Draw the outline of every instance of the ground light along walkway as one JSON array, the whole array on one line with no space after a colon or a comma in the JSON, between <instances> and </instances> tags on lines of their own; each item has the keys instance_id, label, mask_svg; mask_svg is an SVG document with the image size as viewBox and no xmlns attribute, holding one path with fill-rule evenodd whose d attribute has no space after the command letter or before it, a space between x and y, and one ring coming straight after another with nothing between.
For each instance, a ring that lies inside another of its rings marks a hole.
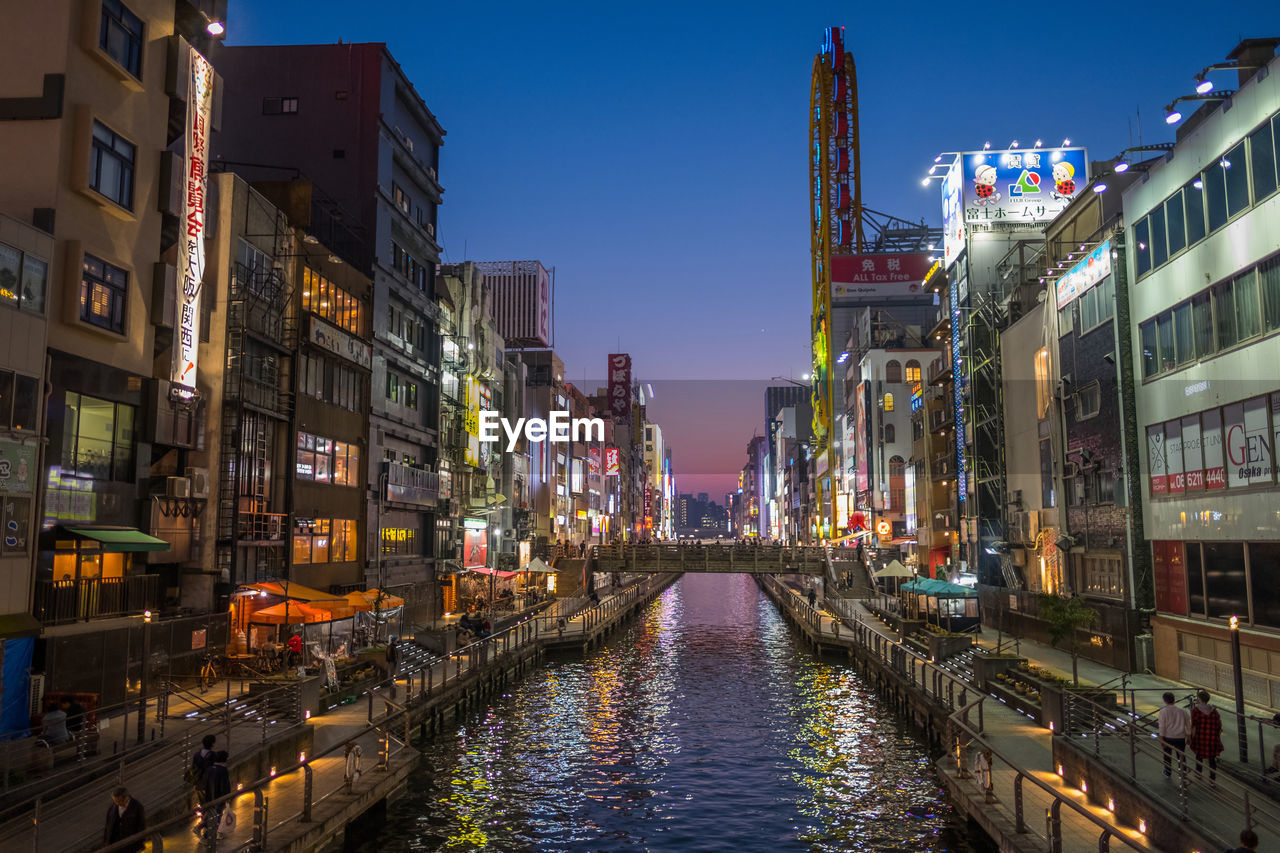
<instances>
[{"instance_id":1,"label":"ground light along walkway","mask_svg":"<svg viewBox=\"0 0 1280 853\"><path fill-rule=\"evenodd\" d=\"M1054 772L1052 733L1007 706L988 697L900 643L898 637L856 600L827 601L843 610L838 615L810 608L800 591L768 577L764 586L827 648L857 644L914 688L952 712L947 743L966 742L964 750L952 750L937 763L938 770L958 806L967 810L1005 849L1023 851L1072 851L1126 849L1155 853L1175 853L1175 849L1162 847L1134 827L1122 825L1111 812L1088 803L1083 793L1066 785ZM987 773L975 773L982 749L991 749L990 800L986 790Z\"/></svg>"},{"instance_id":2,"label":"ground light along walkway","mask_svg":"<svg viewBox=\"0 0 1280 853\"><path fill-rule=\"evenodd\" d=\"M1117 822L1131 832L1145 825L1155 833L1154 808L1145 808L1122 791L1135 789L1159 804L1172 821L1181 821L1205 836L1204 853L1223 847L1234 847L1239 831L1249 825L1263 838L1262 849L1280 849L1280 805L1220 773L1217 786L1194 777L1193 763L1184 766L1185 774L1180 779L1176 761L1173 780L1164 778L1161 749L1148 732L1138 742L1137 756L1131 764L1127 739L1113 731L1109 737L1072 738L1073 745L1089 749L1101 740L1100 756L1115 768L1123 765L1125 779L1115 785L1116 795L1105 789L1105 779L1093 778L1093 803L1083 787L1090 783L1085 773L1075 772L1061 779L1053 747L1065 748L1065 741L1003 704L987 700L987 729L978 735L995 750L997 809L1006 809L1017 800L999 794L1003 772L1020 767L1098 816ZM1139 685L1139 708L1149 704L1154 711L1160 693L1170 689L1181 697L1191 688L1151 676L1126 677L1127 683ZM829 602L849 620L866 626L888 642L897 643L897 635L864 609L860 601ZM1019 650L1035 664L1070 668L1070 656L1041 644L1022 642ZM1095 676L1095 684L1119 683L1121 672L1081 660L1081 674ZM1178 849L1152 837L1146 839L1155 849ZM993 725L998 713L1009 721L1006 726ZM1234 743L1224 731L1224 743L1230 751ZM1116 815L1097 803L1115 804ZM969 749L966 760L976 762L976 751ZM960 785L977 785L972 779L961 779ZM1113 714L1109 718L1113 726L1121 718ZM952 763L952 777L960 778Z\"/></svg>"},{"instance_id":3,"label":"ground light along walkway","mask_svg":"<svg viewBox=\"0 0 1280 853\"><path fill-rule=\"evenodd\" d=\"M240 789L227 799L236 816L236 828L213 848L200 846L192 830L197 820L194 811L152 827L141 836L152 842L152 853L252 849L271 851L310 849L336 834L352 819L401 784L419 756L408 744L413 723L434 700L466 682L470 676L569 635L578 641L604 626L609 615L616 622L632 608L649 600L679 576L649 576L571 617L533 617L458 650L425 668L396 678L394 700L391 680L378 685L361 701L309 720L314 730L313 754L274 768L274 775L240 784ZM349 746L359 746L359 778L348 779ZM42 844L38 850L73 853L71 849ZM105 813L105 805L91 813ZM126 847L124 842L106 850Z\"/></svg>"}]
</instances>

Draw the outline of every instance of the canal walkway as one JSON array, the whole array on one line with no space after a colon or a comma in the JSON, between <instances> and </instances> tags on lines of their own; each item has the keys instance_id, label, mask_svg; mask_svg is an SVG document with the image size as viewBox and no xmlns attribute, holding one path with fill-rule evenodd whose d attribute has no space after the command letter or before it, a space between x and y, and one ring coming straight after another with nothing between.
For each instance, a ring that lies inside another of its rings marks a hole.
<instances>
[{"instance_id":1,"label":"canal walkway","mask_svg":"<svg viewBox=\"0 0 1280 853\"><path fill-rule=\"evenodd\" d=\"M229 799L237 827L216 843L216 850L232 851L250 843L262 851L300 851L313 849L338 835L371 806L401 786L419 757L410 744L413 725L425 728L430 720L441 721L441 702L460 710L479 698L479 680L504 673L542 649L572 639L574 646L598 637L674 582L677 576L650 576L600 597L599 603L567 616L534 617L456 651L416 671L401 674L393 681L383 682L358 700L307 720L312 738L311 755L272 767L273 777L241 783L244 789ZM189 814L152 829L153 852L183 851L212 853L213 848L201 845L192 830L196 817ZM349 780L348 770L358 767L358 777ZM49 844L44 850L71 850ZM347 757L358 751L359 759Z\"/></svg>"},{"instance_id":2,"label":"canal walkway","mask_svg":"<svg viewBox=\"0 0 1280 853\"><path fill-rule=\"evenodd\" d=\"M953 710L946 742L949 754L938 762L938 772L958 803L1008 850L1052 850L1051 839L1060 839L1058 850L1097 850L1104 837L1109 846L1145 851L1209 851L1233 845L1245 823L1244 808L1263 841L1262 849L1280 849L1280 834L1273 832L1272 819L1280 819L1275 803L1260 795L1251 799L1221 775L1212 798L1196 788L1186 800L1186 820L1174 814L1157 814L1152 802L1177 802L1181 779L1164 779L1158 751L1147 750L1137 757L1137 782L1101 773L1095 764L1082 772L1069 771L1058 757L1064 739L1035 721L901 643L897 632L879 619L861 600L833 599L810 609L801 582L774 586L774 596L820 648L870 651L872 659L947 710ZM1053 649L1022 643L1022 656L1060 671L1063 661ZM1081 674L1107 684L1106 672L1081 662ZM1145 687L1164 689L1165 685L1139 683L1139 697ZM1119 738L1112 738L1108 750L1123 746Z\"/></svg>"}]
</instances>

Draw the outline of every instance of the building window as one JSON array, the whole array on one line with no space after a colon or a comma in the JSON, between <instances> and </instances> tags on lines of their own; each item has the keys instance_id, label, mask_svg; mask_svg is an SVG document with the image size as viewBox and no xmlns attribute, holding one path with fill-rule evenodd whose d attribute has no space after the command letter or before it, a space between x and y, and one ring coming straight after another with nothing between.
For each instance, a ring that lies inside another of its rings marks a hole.
<instances>
[{"instance_id":1,"label":"building window","mask_svg":"<svg viewBox=\"0 0 1280 853\"><path fill-rule=\"evenodd\" d=\"M884 427L884 443L894 443L896 440L896 430L894 424L886 424Z\"/></svg>"},{"instance_id":2,"label":"building window","mask_svg":"<svg viewBox=\"0 0 1280 853\"><path fill-rule=\"evenodd\" d=\"M905 369L905 381L909 384L921 381L921 368L917 361L912 360L907 362Z\"/></svg>"},{"instance_id":3,"label":"building window","mask_svg":"<svg viewBox=\"0 0 1280 853\"><path fill-rule=\"evenodd\" d=\"M136 146L95 120L91 150L89 187L100 194L126 209L132 209Z\"/></svg>"},{"instance_id":4,"label":"building window","mask_svg":"<svg viewBox=\"0 0 1280 853\"><path fill-rule=\"evenodd\" d=\"M357 560L358 543L356 521L348 519L324 519L296 518L293 537L293 564L298 565L337 562L352 562Z\"/></svg>"},{"instance_id":5,"label":"building window","mask_svg":"<svg viewBox=\"0 0 1280 853\"><path fill-rule=\"evenodd\" d=\"M885 372L885 383L896 384L902 382L902 365L896 360L891 360L886 363Z\"/></svg>"},{"instance_id":6,"label":"building window","mask_svg":"<svg viewBox=\"0 0 1280 853\"><path fill-rule=\"evenodd\" d=\"M128 281L128 275L126 271L86 253L84 257L80 298L80 319L93 325L122 334L125 330L125 310Z\"/></svg>"},{"instance_id":7,"label":"building window","mask_svg":"<svg viewBox=\"0 0 1280 853\"><path fill-rule=\"evenodd\" d=\"M297 453L295 471L297 479L346 486L358 486L359 454L357 446L299 431L297 435Z\"/></svg>"},{"instance_id":8,"label":"building window","mask_svg":"<svg viewBox=\"0 0 1280 853\"><path fill-rule=\"evenodd\" d=\"M417 530L410 528L392 528L384 527L382 531L382 551L383 555L414 556L420 555L420 550Z\"/></svg>"},{"instance_id":9,"label":"building window","mask_svg":"<svg viewBox=\"0 0 1280 853\"><path fill-rule=\"evenodd\" d=\"M1263 126L1249 136L1249 153L1253 186L1253 194L1255 202L1264 199L1277 189L1277 176L1274 125L1280 121L1280 116Z\"/></svg>"},{"instance_id":10,"label":"building window","mask_svg":"<svg viewBox=\"0 0 1280 853\"><path fill-rule=\"evenodd\" d=\"M1049 353L1047 348L1041 348L1034 357L1034 372L1036 384L1037 406L1037 416L1043 418L1047 412L1052 398L1052 390L1050 386L1049 365Z\"/></svg>"},{"instance_id":11,"label":"building window","mask_svg":"<svg viewBox=\"0 0 1280 853\"><path fill-rule=\"evenodd\" d=\"M141 49L143 38L143 25L140 19L118 0L102 0L102 11L99 46L109 56L136 78L140 78Z\"/></svg>"},{"instance_id":12,"label":"building window","mask_svg":"<svg viewBox=\"0 0 1280 853\"><path fill-rule=\"evenodd\" d=\"M134 407L75 393L67 392L64 405L63 438L61 465L63 477L72 476L86 479L130 482L134 480L133 470Z\"/></svg>"},{"instance_id":13,"label":"building window","mask_svg":"<svg viewBox=\"0 0 1280 853\"><path fill-rule=\"evenodd\" d=\"M308 267L304 270L303 283L303 308L321 317L353 335L363 336L363 312L361 302L357 297L332 282L316 271Z\"/></svg>"},{"instance_id":14,"label":"building window","mask_svg":"<svg viewBox=\"0 0 1280 853\"><path fill-rule=\"evenodd\" d=\"M388 370L386 381L386 390L385 395L387 400L395 401L399 401L399 377Z\"/></svg>"},{"instance_id":15,"label":"building window","mask_svg":"<svg viewBox=\"0 0 1280 853\"><path fill-rule=\"evenodd\" d=\"M894 409L894 395L891 393L885 393L883 401L883 408L885 412L892 412Z\"/></svg>"},{"instance_id":16,"label":"building window","mask_svg":"<svg viewBox=\"0 0 1280 853\"><path fill-rule=\"evenodd\" d=\"M49 263L32 255L23 253L14 247L0 242L0 304L21 308L37 313L43 313Z\"/></svg>"},{"instance_id":17,"label":"building window","mask_svg":"<svg viewBox=\"0 0 1280 853\"><path fill-rule=\"evenodd\" d=\"M263 97L263 115L297 114L298 110L298 99L295 95L294 97Z\"/></svg>"},{"instance_id":18,"label":"building window","mask_svg":"<svg viewBox=\"0 0 1280 853\"><path fill-rule=\"evenodd\" d=\"M1122 596L1121 577L1121 557L1117 555L1101 555L1085 554L1076 556L1083 564L1083 591L1087 594L1112 597Z\"/></svg>"},{"instance_id":19,"label":"building window","mask_svg":"<svg viewBox=\"0 0 1280 853\"><path fill-rule=\"evenodd\" d=\"M40 398L40 381L32 377L16 374L7 370L0 370L0 429L23 430L32 430L36 429Z\"/></svg>"},{"instance_id":20,"label":"building window","mask_svg":"<svg viewBox=\"0 0 1280 853\"><path fill-rule=\"evenodd\" d=\"M418 406L418 386L415 382L407 381L404 385L404 403L406 407L412 410L417 410Z\"/></svg>"},{"instance_id":21,"label":"building window","mask_svg":"<svg viewBox=\"0 0 1280 853\"><path fill-rule=\"evenodd\" d=\"M1095 417L1098 413L1100 408L1100 384L1096 380L1078 390L1075 396L1076 410L1076 420L1079 421Z\"/></svg>"},{"instance_id":22,"label":"building window","mask_svg":"<svg viewBox=\"0 0 1280 853\"><path fill-rule=\"evenodd\" d=\"M412 208L412 202L408 194L397 183L392 182L392 195L395 206L406 216L411 216Z\"/></svg>"}]
</instances>

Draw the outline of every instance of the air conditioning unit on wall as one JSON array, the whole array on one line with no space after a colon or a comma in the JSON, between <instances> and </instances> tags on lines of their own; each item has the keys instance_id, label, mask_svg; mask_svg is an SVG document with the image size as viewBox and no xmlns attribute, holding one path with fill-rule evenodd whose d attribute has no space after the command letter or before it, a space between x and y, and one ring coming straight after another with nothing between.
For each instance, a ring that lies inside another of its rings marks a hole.
<instances>
[{"instance_id":1,"label":"air conditioning unit on wall","mask_svg":"<svg viewBox=\"0 0 1280 853\"><path fill-rule=\"evenodd\" d=\"M165 493L167 498L187 498L191 497L191 480L185 477L168 477L166 480L166 489Z\"/></svg>"},{"instance_id":2,"label":"air conditioning unit on wall","mask_svg":"<svg viewBox=\"0 0 1280 853\"><path fill-rule=\"evenodd\" d=\"M207 498L209 493L209 473L207 469L189 467L185 469L185 478L190 481L190 498L204 499Z\"/></svg>"}]
</instances>

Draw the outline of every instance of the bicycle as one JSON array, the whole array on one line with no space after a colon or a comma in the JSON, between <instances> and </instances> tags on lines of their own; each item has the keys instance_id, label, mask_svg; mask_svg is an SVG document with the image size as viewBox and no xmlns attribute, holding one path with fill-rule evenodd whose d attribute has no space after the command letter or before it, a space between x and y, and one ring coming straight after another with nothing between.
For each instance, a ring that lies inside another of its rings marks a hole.
<instances>
[{"instance_id":1,"label":"bicycle","mask_svg":"<svg viewBox=\"0 0 1280 853\"><path fill-rule=\"evenodd\" d=\"M202 666L200 673L198 685L201 694L206 693L214 684L218 680L218 675L214 663L214 657L211 655L206 657Z\"/></svg>"}]
</instances>

